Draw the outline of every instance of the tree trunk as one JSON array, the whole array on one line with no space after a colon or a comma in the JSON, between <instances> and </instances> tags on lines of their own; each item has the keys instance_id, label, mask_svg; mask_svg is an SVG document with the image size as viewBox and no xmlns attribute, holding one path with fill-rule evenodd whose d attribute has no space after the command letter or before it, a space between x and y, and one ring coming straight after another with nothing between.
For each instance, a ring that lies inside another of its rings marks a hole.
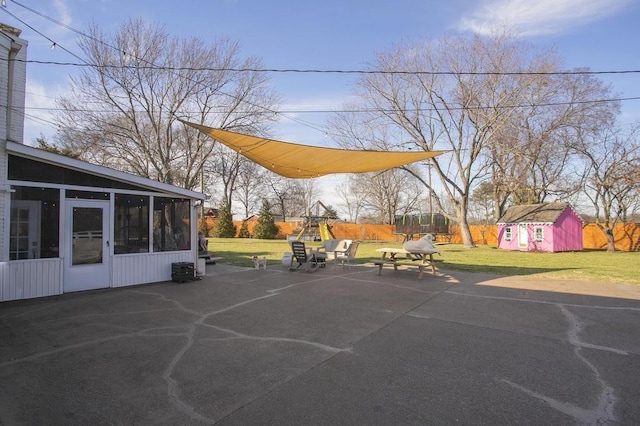
<instances>
[{"instance_id":1,"label":"tree trunk","mask_svg":"<svg viewBox=\"0 0 640 426\"><path fill-rule=\"evenodd\" d=\"M607 245L607 252L616 252L615 241L612 228L607 227L602 229L606 237Z\"/></svg>"},{"instance_id":2,"label":"tree trunk","mask_svg":"<svg viewBox=\"0 0 640 426\"><path fill-rule=\"evenodd\" d=\"M462 239L463 246L466 248L475 248L476 246L472 238L472 237L469 225L465 216L459 222L460 231Z\"/></svg>"}]
</instances>

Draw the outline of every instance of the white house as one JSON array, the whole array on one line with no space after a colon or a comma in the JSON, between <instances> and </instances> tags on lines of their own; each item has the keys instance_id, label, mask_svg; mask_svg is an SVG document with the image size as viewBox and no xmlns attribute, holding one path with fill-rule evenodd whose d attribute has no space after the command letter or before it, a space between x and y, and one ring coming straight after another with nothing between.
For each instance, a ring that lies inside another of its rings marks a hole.
<instances>
[{"instance_id":1,"label":"white house","mask_svg":"<svg viewBox=\"0 0 640 426\"><path fill-rule=\"evenodd\" d=\"M179 262L197 263L196 204L206 198L203 194L150 180L27 146L23 144L27 42L19 38L20 30L0 24L0 106L0 168L0 301L48 296L77 291L135 285L172 279L172 265Z\"/></svg>"}]
</instances>

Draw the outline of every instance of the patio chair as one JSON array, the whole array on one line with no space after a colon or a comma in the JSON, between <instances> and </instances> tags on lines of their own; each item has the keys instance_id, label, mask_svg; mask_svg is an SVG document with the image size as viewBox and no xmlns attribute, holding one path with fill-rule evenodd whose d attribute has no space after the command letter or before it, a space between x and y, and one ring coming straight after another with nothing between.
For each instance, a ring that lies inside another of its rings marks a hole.
<instances>
[{"instance_id":1,"label":"patio chair","mask_svg":"<svg viewBox=\"0 0 640 426\"><path fill-rule=\"evenodd\" d=\"M351 265L351 261L355 259L356 253L358 248L359 242L353 240L349 245L346 250L342 251L334 251L335 263L336 266L338 262L341 262L343 267L346 265L350 267Z\"/></svg>"},{"instance_id":2,"label":"patio chair","mask_svg":"<svg viewBox=\"0 0 640 426\"><path fill-rule=\"evenodd\" d=\"M308 253L304 242L300 241L291 241L291 248L292 250L291 263L288 271L292 271L297 269L304 265L307 272L312 272L318 269L319 267L324 265L324 259L318 259L313 251ZM294 263L298 264L294 268Z\"/></svg>"},{"instance_id":3,"label":"patio chair","mask_svg":"<svg viewBox=\"0 0 640 426\"><path fill-rule=\"evenodd\" d=\"M319 258L320 257L324 256L326 260L334 260L334 255L336 251L345 251L348 247L352 240L346 239L327 239L322 241L322 245L316 248L315 250L318 254Z\"/></svg>"}]
</instances>

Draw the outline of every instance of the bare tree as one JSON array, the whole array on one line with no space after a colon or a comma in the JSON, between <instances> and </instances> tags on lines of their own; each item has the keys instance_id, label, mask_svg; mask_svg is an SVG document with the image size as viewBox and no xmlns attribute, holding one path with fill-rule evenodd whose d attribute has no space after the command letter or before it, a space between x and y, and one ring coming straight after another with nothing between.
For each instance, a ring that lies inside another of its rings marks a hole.
<instances>
[{"instance_id":1,"label":"bare tree","mask_svg":"<svg viewBox=\"0 0 640 426\"><path fill-rule=\"evenodd\" d=\"M366 204L366 193L358 189L357 181L351 178L348 179L336 188L336 192L341 202L340 206L345 208L349 218L348 221L352 223L358 223L359 217Z\"/></svg>"},{"instance_id":2,"label":"bare tree","mask_svg":"<svg viewBox=\"0 0 640 426\"><path fill-rule=\"evenodd\" d=\"M627 215L629 207L633 205L640 186L640 126L636 125L630 130L624 131L619 128L606 128L599 132L588 133L572 146L582 158L584 192L591 202L595 211L595 222L607 238L607 251L616 251L614 229L616 224Z\"/></svg>"},{"instance_id":3,"label":"bare tree","mask_svg":"<svg viewBox=\"0 0 640 426\"><path fill-rule=\"evenodd\" d=\"M430 160L430 179L424 179L424 174L414 174L430 192L436 209L459 225L464 247L475 247L468 224L469 199L476 185L493 175L495 187L503 191L495 197L499 213L514 190L524 191L514 184L525 182L537 199L559 191L569 157L567 148L553 149L567 129L585 122L579 114L588 115L578 105L591 95L598 96L603 93L600 86L581 83L581 77L548 78L547 73L557 71L558 62L553 52L539 52L530 45L517 41L506 34L496 34L490 37L460 35L400 45L389 51L378 54L371 70L359 79L356 94L358 101L347 108L368 113L335 115L330 122L331 131L340 135L344 143L365 148L437 150L446 150L450 152ZM542 103L568 103L555 109L545 110ZM411 173L416 169L406 168Z\"/></svg>"},{"instance_id":4,"label":"bare tree","mask_svg":"<svg viewBox=\"0 0 640 426\"><path fill-rule=\"evenodd\" d=\"M486 150L487 161L491 164L492 178L494 185L494 200L496 204L498 217L503 214L510 200L512 204L542 203L549 197L556 199L568 199L581 189L579 183L572 179L570 163L574 154L570 146L585 129L602 127L612 122L619 108L618 102L592 102L612 98L611 87L578 69L573 73L551 74L559 69L559 59L550 52L531 74L524 76L517 106L510 116L510 121L496 131Z\"/></svg>"},{"instance_id":5,"label":"bare tree","mask_svg":"<svg viewBox=\"0 0 640 426\"><path fill-rule=\"evenodd\" d=\"M241 163L236 182L236 190L234 193L234 197L241 205L243 209L243 214L245 218L253 214L258 214L260 210L261 204L265 197L266 187L263 182L265 171L261 166L251 161L246 160Z\"/></svg>"},{"instance_id":6,"label":"bare tree","mask_svg":"<svg viewBox=\"0 0 640 426\"><path fill-rule=\"evenodd\" d=\"M301 202L301 189L297 180L286 178L269 171L264 174L264 185L268 188L271 208L273 216L278 216L278 220L286 221L288 217L295 215L300 215L304 213L304 206Z\"/></svg>"},{"instance_id":7,"label":"bare tree","mask_svg":"<svg viewBox=\"0 0 640 426\"><path fill-rule=\"evenodd\" d=\"M364 213L376 223L394 224L395 215L404 215L419 211L425 200L421 185L413 176L400 169L392 169L381 172L352 175L349 180L349 187L352 192L352 197L359 197L362 201L362 206L360 214Z\"/></svg>"},{"instance_id":8,"label":"bare tree","mask_svg":"<svg viewBox=\"0 0 640 426\"><path fill-rule=\"evenodd\" d=\"M300 198L294 202L298 203L306 215L314 213L311 210L315 205L320 195L321 191L316 179L304 179L300 180L296 180L294 183L298 190L294 192Z\"/></svg>"},{"instance_id":9,"label":"bare tree","mask_svg":"<svg viewBox=\"0 0 640 426\"><path fill-rule=\"evenodd\" d=\"M431 160L433 183L418 174L414 174L431 193L435 208L459 224L465 248L474 246L467 220L469 198L474 183L486 176L489 170L481 155L496 130L508 122L510 110L505 106L512 105L517 96L518 86L513 84L513 77L494 72L511 71L521 67L524 61L522 47L504 37L485 38L460 36L431 41L422 41L397 47L392 51L379 54L372 68L387 72L366 74L359 81L358 96L364 108L374 111L358 120L364 125L350 124L337 129L357 134L356 140L372 139L371 129L390 128L373 136L377 143L388 149L400 146L428 151L447 148L450 152ZM441 200L436 191L438 186L449 201ZM394 134L399 135L392 139L388 136Z\"/></svg>"},{"instance_id":10,"label":"bare tree","mask_svg":"<svg viewBox=\"0 0 640 426\"><path fill-rule=\"evenodd\" d=\"M69 95L58 99L60 110L56 120L59 125L58 141L66 148L83 153L84 159L164 182L194 189L201 183L203 165L209 160L215 143L199 132L180 124L178 118L219 127L245 131L264 131L266 123L274 119L273 107L278 99L267 87L266 74L248 71L237 72L230 69L259 69L262 63L256 58L240 59L238 44L222 39L208 45L198 38L180 39L168 35L163 27L138 20L129 20L120 27L115 35L104 35L97 26L91 28L88 36L78 39L89 66L82 69L80 75L71 78Z\"/></svg>"},{"instance_id":11,"label":"bare tree","mask_svg":"<svg viewBox=\"0 0 640 426\"><path fill-rule=\"evenodd\" d=\"M232 210L232 201L234 192L236 188L236 183L239 178L241 168L244 158L238 153L227 148L221 144L217 144L212 153L211 160L211 172L216 176L216 180L220 183L221 193L221 205L227 206L230 212Z\"/></svg>"}]
</instances>

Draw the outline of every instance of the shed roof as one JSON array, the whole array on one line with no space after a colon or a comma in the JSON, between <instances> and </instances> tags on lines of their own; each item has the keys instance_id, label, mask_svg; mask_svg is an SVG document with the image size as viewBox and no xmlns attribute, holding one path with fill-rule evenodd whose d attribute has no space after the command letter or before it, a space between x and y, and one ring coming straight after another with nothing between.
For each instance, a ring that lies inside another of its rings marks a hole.
<instances>
[{"instance_id":1,"label":"shed roof","mask_svg":"<svg viewBox=\"0 0 640 426\"><path fill-rule=\"evenodd\" d=\"M518 205L509 207L502 217L498 219L497 224L517 223L555 223L565 209L569 207L569 203L559 202L555 202L553 203L547 203L528 205Z\"/></svg>"}]
</instances>

